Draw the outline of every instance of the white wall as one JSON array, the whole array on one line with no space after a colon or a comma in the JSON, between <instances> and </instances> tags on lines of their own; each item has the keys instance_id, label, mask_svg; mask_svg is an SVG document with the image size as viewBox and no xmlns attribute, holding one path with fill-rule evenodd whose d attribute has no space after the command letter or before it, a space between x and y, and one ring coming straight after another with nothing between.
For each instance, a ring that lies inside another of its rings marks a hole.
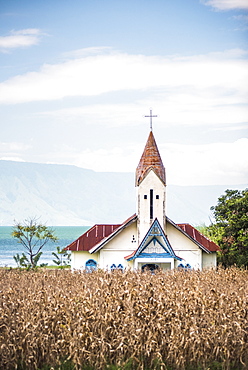
<instances>
[{"instance_id":1,"label":"white wall","mask_svg":"<svg viewBox=\"0 0 248 370\"><path fill-rule=\"evenodd\" d=\"M130 255L133 251L137 249L138 245L137 240L137 224L138 223L134 222L124 229L111 240L99 251L91 254L84 251L72 252L72 261L71 263L72 269L85 269L85 263L90 259L94 259L97 263L99 268L109 269L112 264L115 264L117 267L120 263L125 268L133 268L133 261L127 262L124 257Z\"/></svg>"},{"instance_id":2,"label":"white wall","mask_svg":"<svg viewBox=\"0 0 248 370\"><path fill-rule=\"evenodd\" d=\"M217 266L217 256L216 252L208 254L203 252L203 259L202 257L203 263L203 268L216 268Z\"/></svg>"},{"instance_id":3,"label":"white wall","mask_svg":"<svg viewBox=\"0 0 248 370\"><path fill-rule=\"evenodd\" d=\"M78 251L76 252L72 252L71 255L71 268L74 269L85 269L85 263L90 259L92 259L96 261L99 266L99 252L98 252L94 254L93 255L86 251Z\"/></svg>"},{"instance_id":4,"label":"white wall","mask_svg":"<svg viewBox=\"0 0 248 370\"><path fill-rule=\"evenodd\" d=\"M119 265L117 264L122 264L124 268L132 268L133 264L132 260L129 262L123 257L130 255L133 251L137 249L138 245L137 240L137 222L132 223L132 224L125 228L104 246L100 251L100 256L99 265L105 269L109 269L112 264Z\"/></svg>"},{"instance_id":5,"label":"white wall","mask_svg":"<svg viewBox=\"0 0 248 370\"><path fill-rule=\"evenodd\" d=\"M150 171L141 183L138 188L137 193L137 203L138 225L138 238L139 244L146 234L154 219L157 218L162 227L165 227L165 186L152 169ZM150 219L150 189L153 189L153 220ZM144 199L144 195L147 195L147 199ZM156 199L156 195L158 195L160 199Z\"/></svg>"},{"instance_id":6,"label":"white wall","mask_svg":"<svg viewBox=\"0 0 248 370\"><path fill-rule=\"evenodd\" d=\"M202 269L202 250L192 241L168 222L167 223L167 233L168 239L176 255L177 256L183 258L182 264L183 263L188 263L190 264L192 268L198 269ZM180 264L179 260L176 265Z\"/></svg>"}]
</instances>

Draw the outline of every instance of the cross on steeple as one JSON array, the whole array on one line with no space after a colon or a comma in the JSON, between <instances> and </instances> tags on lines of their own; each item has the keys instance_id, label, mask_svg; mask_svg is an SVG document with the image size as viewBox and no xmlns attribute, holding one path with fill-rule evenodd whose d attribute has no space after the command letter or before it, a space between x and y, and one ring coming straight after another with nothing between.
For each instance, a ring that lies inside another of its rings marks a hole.
<instances>
[{"instance_id":1,"label":"cross on steeple","mask_svg":"<svg viewBox=\"0 0 248 370\"><path fill-rule=\"evenodd\" d=\"M152 132L152 119L153 117L157 117L157 115L152 115L152 109L150 109L150 115L148 116L148 115L144 117L148 117L150 118L150 129Z\"/></svg>"}]
</instances>

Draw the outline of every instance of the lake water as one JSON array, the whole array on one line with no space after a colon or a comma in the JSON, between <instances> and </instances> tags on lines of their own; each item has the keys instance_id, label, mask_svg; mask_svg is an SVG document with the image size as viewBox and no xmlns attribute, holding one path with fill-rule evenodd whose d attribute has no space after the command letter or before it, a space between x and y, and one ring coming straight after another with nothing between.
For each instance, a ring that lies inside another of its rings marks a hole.
<instances>
[{"instance_id":1,"label":"lake water","mask_svg":"<svg viewBox=\"0 0 248 370\"><path fill-rule=\"evenodd\" d=\"M50 242L43 247L42 251L43 253L40 259L38 264L43 263L48 263L48 265L55 265L52 261L54 257L51 252L56 252L56 247L64 248L76 239L91 227L87 226L61 226L59 227L52 227L58 239L57 243ZM24 252L26 252L25 248L19 243L18 243L16 239L11 236L12 230L13 228L10 226L0 226L0 267L8 266L9 267L15 267L17 266L12 256L18 254L20 255Z\"/></svg>"}]
</instances>

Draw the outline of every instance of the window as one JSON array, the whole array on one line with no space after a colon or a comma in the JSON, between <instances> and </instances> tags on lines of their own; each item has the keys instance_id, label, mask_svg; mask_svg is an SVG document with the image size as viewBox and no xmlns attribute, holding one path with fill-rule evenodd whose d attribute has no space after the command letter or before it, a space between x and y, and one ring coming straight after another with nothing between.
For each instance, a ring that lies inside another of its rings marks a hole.
<instances>
[{"instance_id":1,"label":"window","mask_svg":"<svg viewBox=\"0 0 248 370\"><path fill-rule=\"evenodd\" d=\"M153 219L153 189L150 189L150 219Z\"/></svg>"},{"instance_id":2,"label":"window","mask_svg":"<svg viewBox=\"0 0 248 370\"><path fill-rule=\"evenodd\" d=\"M88 271L92 271L96 270L97 266L97 264L95 260L91 259L87 261L85 265L85 269Z\"/></svg>"},{"instance_id":3,"label":"window","mask_svg":"<svg viewBox=\"0 0 248 370\"><path fill-rule=\"evenodd\" d=\"M178 269L189 270L191 270L191 266L188 262L185 266L183 263L181 263L178 265Z\"/></svg>"},{"instance_id":4,"label":"window","mask_svg":"<svg viewBox=\"0 0 248 370\"><path fill-rule=\"evenodd\" d=\"M144 199L147 199L147 195L144 195Z\"/></svg>"},{"instance_id":5,"label":"window","mask_svg":"<svg viewBox=\"0 0 248 370\"><path fill-rule=\"evenodd\" d=\"M117 264L112 264L110 267L111 271L118 270L119 270L123 271L124 269L123 265L122 264L118 264L118 266L115 265Z\"/></svg>"},{"instance_id":6,"label":"window","mask_svg":"<svg viewBox=\"0 0 248 370\"><path fill-rule=\"evenodd\" d=\"M159 199L159 195L156 195L156 199Z\"/></svg>"}]
</instances>

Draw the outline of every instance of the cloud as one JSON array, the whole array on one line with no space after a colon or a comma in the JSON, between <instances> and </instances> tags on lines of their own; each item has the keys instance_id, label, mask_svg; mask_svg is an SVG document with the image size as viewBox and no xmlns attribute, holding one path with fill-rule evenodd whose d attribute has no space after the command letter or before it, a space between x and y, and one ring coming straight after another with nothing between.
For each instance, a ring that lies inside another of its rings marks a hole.
<instances>
[{"instance_id":1,"label":"cloud","mask_svg":"<svg viewBox=\"0 0 248 370\"><path fill-rule=\"evenodd\" d=\"M225 185L248 184L248 166L247 162L248 152L248 139L243 138L233 142L227 143L216 143L197 145L187 145L171 143L159 144L159 150L164 164L166 168L167 180L168 184L181 185ZM144 147L144 145L130 144L123 147L114 146L107 149L94 149L78 150L67 146L62 146L56 157L54 155L55 163L63 163L75 165L79 167L91 169L101 172L114 172L118 171L125 172L134 172L138 163Z\"/></svg>"},{"instance_id":2,"label":"cloud","mask_svg":"<svg viewBox=\"0 0 248 370\"><path fill-rule=\"evenodd\" d=\"M11 78L0 84L0 104L12 104L36 101L57 100L69 97L96 96L105 93L120 91L131 91L140 90L145 91L151 88L162 89L190 89L194 88L200 91L204 89L210 89L228 92L244 96L248 90L246 82L248 73L248 62L244 58L245 52L238 50L230 52L188 57L178 57L170 56L166 57L137 55L130 55L123 53L113 52L69 60L60 64L45 65L37 72L31 72Z\"/></svg>"},{"instance_id":3,"label":"cloud","mask_svg":"<svg viewBox=\"0 0 248 370\"><path fill-rule=\"evenodd\" d=\"M248 183L248 165L247 161L248 153L248 138L243 138L230 143L217 143L198 145L190 145L166 144L160 151L162 158L166 158L166 163L164 163L167 169L167 176L170 183L181 185L209 185L244 184Z\"/></svg>"},{"instance_id":4,"label":"cloud","mask_svg":"<svg viewBox=\"0 0 248 370\"><path fill-rule=\"evenodd\" d=\"M217 10L222 10L241 9L248 9L248 4L247 0L206 0L208 1L203 1L204 4L208 6L211 6Z\"/></svg>"},{"instance_id":5,"label":"cloud","mask_svg":"<svg viewBox=\"0 0 248 370\"><path fill-rule=\"evenodd\" d=\"M101 47L91 47L79 49L68 52L63 53L63 56L70 59L73 57L73 58L77 58L95 55L98 54L103 54L105 51L106 53L112 50L112 48L111 47L103 46Z\"/></svg>"},{"instance_id":6,"label":"cloud","mask_svg":"<svg viewBox=\"0 0 248 370\"><path fill-rule=\"evenodd\" d=\"M6 160L19 161L23 161L22 156L23 153L29 149L30 149L30 145L18 142L0 142L0 160Z\"/></svg>"},{"instance_id":7,"label":"cloud","mask_svg":"<svg viewBox=\"0 0 248 370\"><path fill-rule=\"evenodd\" d=\"M7 36L0 36L0 50L4 52L9 51L7 50L25 47L27 47L38 44L40 37L41 33L39 29L22 29L24 30L15 31L11 31L11 34Z\"/></svg>"},{"instance_id":8,"label":"cloud","mask_svg":"<svg viewBox=\"0 0 248 370\"><path fill-rule=\"evenodd\" d=\"M213 90L203 91L189 91L179 92L172 89L169 93L166 91L155 92L149 91L147 98L140 99L138 102L127 104L92 104L79 107L66 108L58 110L54 110L37 113L36 116L46 117L61 122L70 124L74 123L89 126L94 126L99 125L107 127L130 126L144 124L144 117L142 117L141 112L147 113L147 107L151 106L159 115L156 121L156 128L160 125L169 127L182 126L208 126L208 129L217 130L227 129L231 130L245 129L248 118L248 107L245 99L234 95L226 97L219 92Z\"/></svg>"},{"instance_id":9,"label":"cloud","mask_svg":"<svg viewBox=\"0 0 248 370\"><path fill-rule=\"evenodd\" d=\"M12 161L17 162L25 162L24 160L18 157L15 157L7 156L5 157L0 157L0 160Z\"/></svg>"},{"instance_id":10,"label":"cloud","mask_svg":"<svg viewBox=\"0 0 248 370\"><path fill-rule=\"evenodd\" d=\"M84 122L85 126L99 125L109 127L114 127L123 126L134 125L133 119L129 119L132 117L135 117L135 123L139 124L145 121L139 112L147 112L147 104L142 102L136 102L127 104L123 103L122 104L118 103L95 104L85 105L80 107L64 108L57 110L43 111L36 114L36 116L45 117L51 119L59 120L59 122L72 123ZM109 97L109 101L111 102L111 97ZM128 117L126 116L128 111Z\"/></svg>"},{"instance_id":11,"label":"cloud","mask_svg":"<svg viewBox=\"0 0 248 370\"><path fill-rule=\"evenodd\" d=\"M245 23L248 23L248 15L244 15L240 14L240 15L233 16L234 19L242 21Z\"/></svg>"}]
</instances>

